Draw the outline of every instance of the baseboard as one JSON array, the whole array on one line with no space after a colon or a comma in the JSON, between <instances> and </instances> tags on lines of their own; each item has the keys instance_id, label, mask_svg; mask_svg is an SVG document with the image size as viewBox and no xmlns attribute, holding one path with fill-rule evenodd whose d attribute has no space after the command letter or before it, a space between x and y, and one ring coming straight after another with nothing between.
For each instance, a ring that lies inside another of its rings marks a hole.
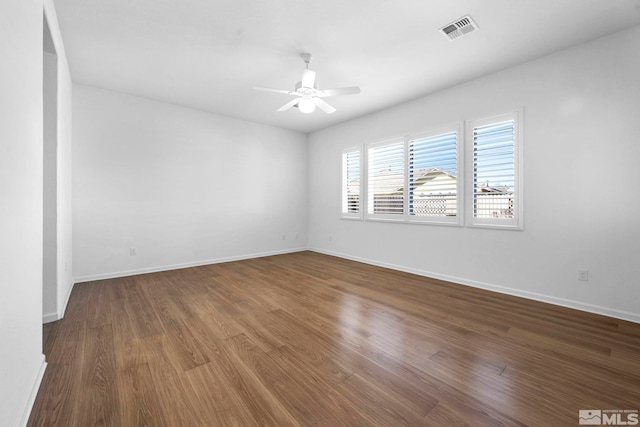
<instances>
[{"instance_id":1,"label":"baseboard","mask_svg":"<svg viewBox=\"0 0 640 427\"><path fill-rule=\"evenodd\" d=\"M27 425L30 415L42 381L47 365L44 354L41 357L41 362L35 377L32 382L32 388L28 397L19 425L21 427L23 427Z\"/></svg>"},{"instance_id":2,"label":"baseboard","mask_svg":"<svg viewBox=\"0 0 640 427\"><path fill-rule=\"evenodd\" d=\"M520 297L551 304L628 321L636 323L640 323L640 315L638 314L585 303L521 290L507 287L499 286L467 279L435 273L427 271L384 262L353 256L339 252L329 251L323 249L311 247L307 250L324 254L377 266L405 272L473 287L514 296Z\"/></svg>"},{"instance_id":3,"label":"baseboard","mask_svg":"<svg viewBox=\"0 0 640 427\"><path fill-rule=\"evenodd\" d=\"M64 303L59 312L59 316L58 320L63 318L66 311L67 306L74 286L74 282L73 279L69 286L68 290Z\"/></svg>"},{"instance_id":4,"label":"baseboard","mask_svg":"<svg viewBox=\"0 0 640 427\"><path fill-rule=\"evenodd\" d=\"M54 322L61 319L63 317L57 312L53 312L51 313L43 314L42 323L44 324Z\"/></svg>"},{"instance_id":5,"label":"baseboard","mask_svg":"<svg viewBox=\"0 0 640 427\"><path fill-rule=\"evenodd\" d=\"M69 289L65 298L64 304L59 311L50 313L44 314L43 315L42 323L44 324L54 322L62 319L66 310L72 290L73 290L74 283L70 283Z\"/></svg>"},{"instance_id":6,"label":"baseboard","mask_svg":"<svg viewBox=\"0 0 640 427\"><path fill-rule=\"evenodd\" d=\"M147 268L124 271L99 274L95 275L79 276L74 279L74 283L79 283L98 280L102 280L151 273L187 268L220 263L244 260L269 256L279 255L304 251L308 250L307 246L283 250L240 255L232 257L228 257L185 263L162 266Z\"/></svg>"}]
</instances>

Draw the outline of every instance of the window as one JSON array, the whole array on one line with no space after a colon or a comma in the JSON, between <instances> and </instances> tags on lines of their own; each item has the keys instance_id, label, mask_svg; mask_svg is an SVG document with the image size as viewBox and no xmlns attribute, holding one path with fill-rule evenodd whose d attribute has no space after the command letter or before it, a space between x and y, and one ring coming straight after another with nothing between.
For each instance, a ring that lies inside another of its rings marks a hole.
<instances>
[{"instance_id":1,"label":"window","mask_svg":"<svg viewBox=\"0 0 640 427\"><path fill-rule=\"evenodd\" d=\"M368 154L368 216L383 219L401 219L404 213L405 163L404 140L395 140L393 141L369 145Z\"/></svg>"},{"instance_id":2,"label":"window","mask_svg":"<svg viewBox=\"0 0 640 427\"><path fill-rule=\"evenodd\" d=\"M459 127L444 133L441 131L415 136L408 141L409 154L408 159L409 205L408 213L409 219L418 221L460 223L458 209L461 204L460 193L460 171L458 167L459 135Z\"/></svg>"},{"instance_id":3,"label":"window","mask_svg":"<svg viewBox=\"0 0 640 427\"><path fill-rule=\"evenodd\" d=\"M361 172L361 148L351 148L343 152L342 161L342 216L346 218L361 218Z\"/></svg>"},{"instance_id":4,"label":"window","mask_svg":"<svg viewBox=\"0 0 640 427\"><path fill-rule=\"evenodd\" d=\"M405 136L406 137L368 145L367 178L368 176L367 218L406 221L460 224L458 209L461 204L459 185L460 180L458 163L459 141L459 126L451 126L437 131Z\"/></svg>"},{"instance_id":5,"label":"window","mask_svg":"<svg viewBox=\"0 0 640 427\"><path fill-rule=\"evenodd\" d=\"M519 134L519 118L521 111L470 122L468 134L470 139L468 146L468 152L473 168L470 180L469 225L474 226L497 227L522 229L521 158L522 149Z\"/></svg>"},{"instance_id":6,"label":"window","mask_svg":"<svg viewBox=\"0 0 640 427\"><path fill-rule=\"evenodd\" d=\"M408 135L343 151L342 217L416 223L443 224L476 227L499 228L521 230L523 226L522 169L522 109L509 113L467 122L466 137L462 136L462 122L425 132Z\"/></svg>"}]
</instances>

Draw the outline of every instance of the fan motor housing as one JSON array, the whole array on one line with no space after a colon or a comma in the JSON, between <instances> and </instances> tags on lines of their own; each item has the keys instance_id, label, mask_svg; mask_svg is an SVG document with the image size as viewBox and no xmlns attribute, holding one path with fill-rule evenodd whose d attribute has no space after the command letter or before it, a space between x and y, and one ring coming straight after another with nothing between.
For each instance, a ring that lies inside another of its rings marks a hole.
<instances>
[{"instance_id":1,"label":"fan motor housing","mask_svg":"<svg viewBox=\"0 0 640 427\"><path fill-rule=\"evenodd\" d=\"M317 83L314 83L314 87L313 89L307 88L303 88L302 86L302 82L300 81L296 83L295 87L295 91L302 95L312 95L318 90L318 86Z\"/></svg>"}]
</instances>

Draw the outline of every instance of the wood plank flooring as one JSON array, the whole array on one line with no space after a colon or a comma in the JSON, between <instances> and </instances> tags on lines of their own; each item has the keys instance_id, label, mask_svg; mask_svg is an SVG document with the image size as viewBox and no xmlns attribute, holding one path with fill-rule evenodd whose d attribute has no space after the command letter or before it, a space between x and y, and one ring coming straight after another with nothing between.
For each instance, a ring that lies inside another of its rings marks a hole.
<instances>
[{"instance_id":1,"label":"wood plank flooring","mask_svg":"<svg viewBox=\"0 0 640 427\"><path fill-rule=\"evenodd\" d=\"M290 254L75 285L64 320L55 323L45 346L48 365L28 426L494 426L577 426L579 409L640 409L640 325L309 252Z\"/></svg>"}]
</instances>

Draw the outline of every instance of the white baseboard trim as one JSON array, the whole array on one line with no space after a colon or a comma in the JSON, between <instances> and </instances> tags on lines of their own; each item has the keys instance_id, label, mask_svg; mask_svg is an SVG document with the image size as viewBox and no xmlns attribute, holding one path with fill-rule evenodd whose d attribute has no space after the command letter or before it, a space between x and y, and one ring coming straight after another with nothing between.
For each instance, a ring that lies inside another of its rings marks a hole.
<instances>
[{"instance_id":1,"label":"white baseboard trim","mask_svg":"<svg viewBox=\"0 0 640 427\"><path fill-rule=\"evenodd\" d=\"M73 279L69 285L67 294L65 299L64 304L61 308L58 314L59 314L59 318L56 320L59 320L63 318L66 311L67 306L74 286L74 284Z\"/></svg>"},{"instance_id":2,"label":"white baseboard trim","mask_svg":"<svg viewBox=\"0 0 640 427\"><path fill-rule=\"evenodd\" d=\"M41 355L40 364L35 375L32 381L32 388L29 394L19 425L21 427L23 427L27 425L30 415L46 369L47 365L44 354Z\"/></svg>"},{"instance_id":3,"label":"white baseboard trim","mask_svg":"<svg viewBox=\"0 0 640 427\"><path fill-rule=\"evenodd\" d=\"M638 323L640 323L640 314L623 311L562 298L555 297L507 287L499 286L472 280L451 276L379 261L353 256L339 252L329 251L323 249L311 247L307 250L324 254L377 266L405 272L473 287L533 300L574 309L587 312Z\"/></svg>"},{"instance_id":4,"label":"white baseboard trim","mask_svg":"<svg viewBox=\"0 0 640 427\"><path fill-rule=\"evenodd\" d=\"M240 256L227 257L177 264L132 270L91 275L81 276L75 278L74 282L78 283L122 277L180 269L220 263L244 260L284 254L304 251L309 250L305 247L301 247L282 250L258 253L239 255Z\"/></svg>"},{"instance_id":5,"label":"white baseboard trim","mask_svg":"<svg viewBox=\"0 0 640 427\"><path fill-rule=\"evenodd\" d=\"M43 323L44 324L54 322L61 319L63 317L57 312L53 312L51 313L43 314L42 324Z\"/></svg>"},{"instance_id":6,"label":"white baseboard trim","mask_svg":"<svg viewBox=\"0 0 640 427\"><path fill-rule=\"evenodd\" d=\"M63 306L61 307L59 311L45 314L43 314L43 318L42 323L44 324L54 322L62 319L66 310L72 290L73 290L74 283L72 282L69 287Z\"/></svg>"}]
</instances>

